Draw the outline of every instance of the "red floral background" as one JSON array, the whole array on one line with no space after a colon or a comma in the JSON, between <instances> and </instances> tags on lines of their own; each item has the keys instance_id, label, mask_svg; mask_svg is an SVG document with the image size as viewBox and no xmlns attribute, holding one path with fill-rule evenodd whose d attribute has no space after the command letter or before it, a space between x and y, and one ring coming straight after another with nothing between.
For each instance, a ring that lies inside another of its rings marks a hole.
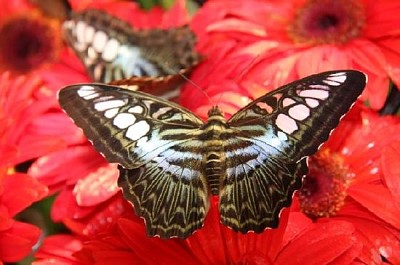
<instances>
[{"instance_id":1,"label":"red floral background","mask_svg":"<svg viewBox=\"0 0 400 265\"><path fill-rule=\"evenodd\" d=\"M60 107L57 100L57 91L66 85L91 81L83 65L63 39L62 23L68 16L62 1L0 0L0 264L11 263L43 265L54 264L400 264L400 140L399 97L397 93L400 80L400 1L342 0L293 0L287 1L259 0L161 1L163 6L153 6L152 1L143 1L103 0L67 1L74 12L94 8L103 10L140 29L167 28L188 24L197 37L196 49L204 57L182 89L179 103L204 118L210 106L217 104L229 116L254 99L280 86L303 77L326 70L355 69L368 74L368 83L361 97L329 139L309 161L309 172L300 191L296 193L291 207L282 212L279 227L259 234L238 234L220 224L216 198L214 198L203 228L185 240L150 238L146 236L143 220L135 215L131 205L124 199L117 185L118 171L115 164L109 164L91 145Z\"/></svg>"}]
</instances>

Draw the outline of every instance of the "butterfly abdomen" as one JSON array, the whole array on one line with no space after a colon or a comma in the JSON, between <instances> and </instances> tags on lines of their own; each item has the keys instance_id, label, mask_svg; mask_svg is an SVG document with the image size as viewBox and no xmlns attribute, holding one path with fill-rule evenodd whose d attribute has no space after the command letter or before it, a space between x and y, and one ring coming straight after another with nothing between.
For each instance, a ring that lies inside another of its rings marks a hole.
<instances>
[{"instance_id":1,"label":"butterfly abdomen","mask_svg":"<svg viewBox=\"0 0 400 265\"><path fill-rule=\"evenodd\" d=\"M222 136L228 127L221 111L217 107L213 107L208 114L208 121L204 124L203 128L203 132L200 136L200 138L205 145L207 152L205 156L206 161L206 165L205 172L207 177L207 181L210 188L211 193L214 195L218 195L219 193L221 181L226 173L226 168L224 147L223 142Z\"/></svg>"}]
</instances>

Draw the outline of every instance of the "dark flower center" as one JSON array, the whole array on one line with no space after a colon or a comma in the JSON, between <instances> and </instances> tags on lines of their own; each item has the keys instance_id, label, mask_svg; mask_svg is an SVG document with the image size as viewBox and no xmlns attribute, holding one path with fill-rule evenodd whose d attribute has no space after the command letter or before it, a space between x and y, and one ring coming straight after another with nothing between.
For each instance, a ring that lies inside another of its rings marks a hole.
<instances>
[{"instance_id":1,"label":"dark flower center","mask_svg":"<svg viewBox=\"0 0 400 265\"><path fill-rule=\"evenodd\" d=\"M55 59L61 42L59 34L57 34L54 26L54 22L36 15L29 16L23 16L14 18L7 21L0 27L0 35L3 36L0 40L0 67L6 70L10 70L19 73L24 73L34 69L45 63Z\"/></svg>"},{"instance_id":2,"label":"dark flower center","mask_svg":"<svg viewBox=\"0 0 400 265\"><path fill-rule=\"evenodd\" d=\"M288 32L291 38L297 43L306 43L315 44L334 43L332 44L344 43L360 35L365 22L365 12L362 5L356 0L309 0L305 5L299 8L291 24L289 25Z\"/></svg>"},{"instance_id":3,"label":"dark flower center","mask_svg":"<svg viewBox=\"0 0 400 265\"><path fill-rule=\"evenodd\" d=\"M341 208L347 195L346 191L350 182L352 175L344 165L342 157L338 154L331 153L329 149L323 149L314 156L309 159L309 171L299 192L299 200L303 212L313 219L320 217L334 216Z\"/></svg>"}]
</instances>

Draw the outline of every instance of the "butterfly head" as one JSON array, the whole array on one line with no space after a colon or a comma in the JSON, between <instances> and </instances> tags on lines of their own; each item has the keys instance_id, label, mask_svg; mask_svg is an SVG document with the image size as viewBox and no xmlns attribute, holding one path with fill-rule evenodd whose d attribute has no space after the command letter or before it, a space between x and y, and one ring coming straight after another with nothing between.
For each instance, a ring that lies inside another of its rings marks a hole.
<instances>
[{"instance_id":1,"label":"butterfly head","mask_svg":"<svg viewBox=\"0 0 400 265\"><path fill-rule=\"evenodd\" d=\"M223 120L225 121L224 115L222 111L217 107L219 106L213 106L208 112L208 121L215 120Z\"/></svg>"}]
</instances>

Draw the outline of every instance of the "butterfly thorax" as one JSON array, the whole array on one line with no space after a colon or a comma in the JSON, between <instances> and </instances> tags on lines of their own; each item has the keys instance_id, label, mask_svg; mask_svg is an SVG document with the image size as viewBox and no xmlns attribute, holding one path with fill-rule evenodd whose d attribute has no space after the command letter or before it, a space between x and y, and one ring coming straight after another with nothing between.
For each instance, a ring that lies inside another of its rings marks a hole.
<instances>
[{"instance_id":1,"label":"butterfly thorax","mask_svg":"<svg viewBox=\"0 0 400 265\"><path fill-rule=\"evenodd\" d=\"M228 128L228 126L221 110L217 106L213 106L208 113L208 118L202 129L202 133L199 138L204 142L204 147L206 151L205 160L206 158L206 167L205 169L208 183L212 194L216 196L219 192L221 179L223 178L226 171L225 160L224 148L222 136Z\"/></svg>"}]
</instances>

